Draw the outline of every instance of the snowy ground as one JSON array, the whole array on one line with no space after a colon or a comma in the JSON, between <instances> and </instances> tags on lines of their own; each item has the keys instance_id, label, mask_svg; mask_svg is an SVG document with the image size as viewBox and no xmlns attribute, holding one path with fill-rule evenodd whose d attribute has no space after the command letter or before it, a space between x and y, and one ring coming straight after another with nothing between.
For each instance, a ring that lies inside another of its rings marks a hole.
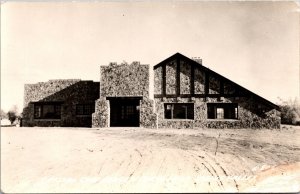
<instances>
[{"instance_id":1,"label":"snowy ground","mask_svg":"<svg viewBox=\"0 0 300 194\"><path fill-rule=\"evenodd\" d=\"M257 191L264 192L276 191L295 192L300 190L300 128L289 127L279 130L250 130L242 129L238 130L228 129L224 130L206 129L183 130L165 129L120 128L100 129L101 130L78 128L19 128L13 127L1 128L1 191L10 193L25 192L120 192L253 192Z\"/></svg>"}]
</instances>

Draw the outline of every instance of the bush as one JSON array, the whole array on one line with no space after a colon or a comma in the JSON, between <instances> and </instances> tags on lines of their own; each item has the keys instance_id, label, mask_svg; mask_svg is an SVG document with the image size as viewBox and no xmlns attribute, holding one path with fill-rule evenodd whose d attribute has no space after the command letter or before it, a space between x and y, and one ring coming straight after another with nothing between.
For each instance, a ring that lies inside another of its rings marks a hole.
<instances>
[{"instance_id":1,"label":"bush","mask_svg":"<svg viewBox=\"0 0 300 194\"><path fill-rule=\"evenodd\" d=\"M283 124L287 124L300 125L300 104L298 99L296 97L294 100L290 99L291 100L285 101L281 100L281 104L279 105L281 113L281 123Z\"/></svg>"},{"instance_id":2,"label":"bush","mask_svg":"<svg viewBox=\"0 0 300 194\"><path fill-rule=\"evenodd\" d=\"M15 104L7 113L7 116L11 123L12 124L17 120L21 119L20 118L19 114L18 113L18 108Z\"/></svg>"},{"instance_id":3,"label":"bush","mask_svg":"<svg viewBox=\"0 0 300 194\"><path fill-rule=\"evenodd\" d=\"M1 121L3 119L7 119L7 113L3 112L5 111L1 109Z\"/></svg>"},{"instance_id":4,"label":"bush","mask_svg":"<svg viewBox=\"0 0 300 194\"><path fill-rule=\"evenodd\" d=\"M10 111L6 114L8 115L8 118L10 121L12 125L13 123L17 118L16 112Z\"/></svg>"}]
</instances>

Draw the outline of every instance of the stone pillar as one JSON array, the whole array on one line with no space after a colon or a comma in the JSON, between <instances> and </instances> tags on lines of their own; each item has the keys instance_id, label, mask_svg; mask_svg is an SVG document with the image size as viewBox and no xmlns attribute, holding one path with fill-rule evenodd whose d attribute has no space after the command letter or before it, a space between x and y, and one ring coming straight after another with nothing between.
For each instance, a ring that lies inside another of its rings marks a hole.
<instances>
[{"instance_id":1,"label":"stone pillar","mask_svg":"<svg viewBox=\"0 0 300 194\"><path fill-rule=\"evenodd\" d=\"M109 106L109 101L104 98L105 97L102 97L97 100L96 99L95 106L95 113L92 114L92 127L95 128L100 128L109 127Z\"/></svg>"},{"instance_id":2,"label":"stone pillar","mask_svg":"<svg viewBox=\"0 0 300 194\"><path fill-rule=\"evenodd\" d=\"M156 128L157 126L157 116L155 112L154 111L154 100L149 99L145 98L144 99L140 101L140 126L146 128Z\"/></svg>"}]
</instances>

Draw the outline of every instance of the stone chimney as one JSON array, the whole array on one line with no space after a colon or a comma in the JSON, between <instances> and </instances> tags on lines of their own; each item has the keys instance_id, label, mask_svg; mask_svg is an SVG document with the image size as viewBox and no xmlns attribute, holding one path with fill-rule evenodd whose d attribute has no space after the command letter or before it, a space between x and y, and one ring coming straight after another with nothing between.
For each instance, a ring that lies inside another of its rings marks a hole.
<instances>
[{"instance_id":1,"label":"stone chimney","mask_svg":"<svg viewBox=\"0 0 300 194\"><path fill-rule=\"evenodd\" d=\"M202 59L199 57L192 57L192 61L193 60L198 63L202 65Z\"/></svg>"}]
</instances>

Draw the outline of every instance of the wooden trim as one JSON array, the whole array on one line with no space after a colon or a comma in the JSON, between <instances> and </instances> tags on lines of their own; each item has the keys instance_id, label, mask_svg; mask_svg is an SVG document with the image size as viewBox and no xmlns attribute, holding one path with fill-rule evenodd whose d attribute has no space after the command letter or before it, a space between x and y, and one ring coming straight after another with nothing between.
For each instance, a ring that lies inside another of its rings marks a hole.
<instances>
[{"instance_id":1,"label":"wooden trim","mask_svg":"<svg viewBox=\"0 0 300 194\"><path fill-rule=\"evenodd\" d=\"M195 88L194 87L195 75L194 77L195 66L193 65L191 65L191 70L190 85L190 91L191 95L194 95L195 94L194 90Z\"/></svg>"},{"instance_id":2,"label":"wooden trim","mask_svg":"<svg viewBox=\"0 0 300 194\"><path fill-rule=\"evenodd\" d=\"M178 57L176 60L177 67L176 70L176 93L178 97L180 94L180 60Z\"/></svg>"},{"instance_id":3,"label":"wooden trim","mask_svg":"<svg viewBox=\"0 0 300 194\"><path fill-rule=\"evenodd\" d=\"M224 96L224 80L222 79L220 79L220 89L219 94L220 92L220 97L219 96L218 101L220 101L220 98L222 96Z\"/></svg>"},{"instance_id":4,"label":"wooden trim","mask_svg":"<svg viewBox=\"0 0 300 194\"><path fill-rule=\"evenodd\" d=\"M155 65L154 68L155 69L161 66L164 66L164 64L170 61L174 60L174 58L179 57L180 57L181 60L185 60L189 62L192 65L198 67L206 72L210 72L218 77L222 78L230 83L232 83L244 90L248 92L252 95L256 96L257 97L271 106L277 109L279 109L278 105L275 104L262 97L247 89L238 84L223 76L206 67L201 64L200 64L189 58L179 53L177 53L175 54L159 63L160 64Z\"/></svg>"},{"instance_id":5,"label":"wooden trim","mask_svg":"<svg viewBox=\"0 0 300 194\"><path fill-rule=\"evenodd\" d=\"M224 93L224 80L222 79L220 79L220 94L223 95Z\"/></svg>"},{"instance_id":6,"label":"wooden trim","mask_svg":"<svg viewBox=\"0 0 300 194\"><path fill-rule=\"evenodd\" d=\"M210 95L209 94L209 72L207 71L205 71L205 102L206 100L206 96Z\"/></svg>"},{"instance_id":7,"label":"wooden trim","mask_svg":"<svg viewBox=\"0 0 300 194\"><path fill-rule=\"evenodd\" d=\"M160 94L156 94L155 93L154 98L164 98L162 97L171 98L177 98L175 97L188 98L192 97L201 98L205 98L207 97L214 98L227 97L225 98L232 97L247 97L244 95L228 94L221 95L219 94L192 94L194 95L190 94L180 94L178 97L177 94L168 94L164 96Z\"/></svg>"},{"instance_id":8,"label":"wooden trim","mask_svg":"<svg viewBox=\"0 0 300 194\"><path fill-rule=\"evenodd\" d=\"M170 62L176 58L176 57L182 55L179 53L175 53L175 54L162 61L153 67L154 70L161 66L164 66L165 64Z\"/></svg>"},{"instance_id":9,"label":"wooden trim","mask_svg":"<svg viewBox=\"0 0 300 194\"><path fill-rule=\"evenodd\" d=\"M143 98L144 97L138 96L129 96L125 97L121 96L123 97L117 96L115 97L106 97L106 100L114 100L118 101L127 100L142 100Z\"/></svg>"},{"instance_id":10,"label":"wooden trim","mask_svg":"<svg viewBox=\"0 0 300 194\"><path fill-rule=\"evenodd\" d=\"M163 64L162 69L162 96L166 96L166 64Z\"/></svg>"}]
</instances>

